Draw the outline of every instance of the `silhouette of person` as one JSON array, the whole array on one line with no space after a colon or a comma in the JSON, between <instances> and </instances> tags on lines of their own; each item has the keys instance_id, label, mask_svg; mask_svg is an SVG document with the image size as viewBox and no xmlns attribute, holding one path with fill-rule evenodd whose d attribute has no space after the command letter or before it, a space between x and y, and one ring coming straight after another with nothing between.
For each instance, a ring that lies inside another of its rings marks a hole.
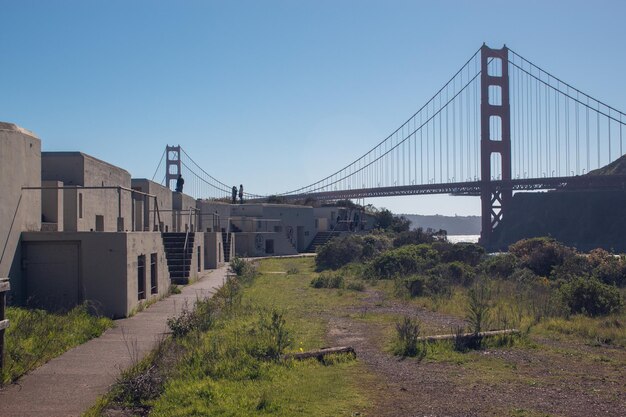
<instances>
[{"instance_id":1,"label":"silhouette of person","mask_svg":"<svg viewBox=\"0 0 626 417\"><path fill-rule=\"evenodd\" d=\"M237 196L237 188L238 187L234 186L232 188L232 204L236 204Z\"/></svg>"},{"instance_id":2,"label":"silhouette of person","mask_svg":"<svg viewBox=\"0 0 626 417\"><path fill-rule=\"evenodd\" d=\"M240 183L239 192L239 196L240 204L243 204L243 195L244 193L243 189L243 185L241 184Z\"/></svg>"},{"instance_id":3,"label":"silhouette of person","mask_svg":"<svg viewBox=\"0 0 626 417\"><path fill-rule=\"evenodd\" d=\"M182 177L182 175L179 175L177 180L176 182L176 186L175 191L181 193L183 192L184 180Z\"/></svg>"}]
</instances>

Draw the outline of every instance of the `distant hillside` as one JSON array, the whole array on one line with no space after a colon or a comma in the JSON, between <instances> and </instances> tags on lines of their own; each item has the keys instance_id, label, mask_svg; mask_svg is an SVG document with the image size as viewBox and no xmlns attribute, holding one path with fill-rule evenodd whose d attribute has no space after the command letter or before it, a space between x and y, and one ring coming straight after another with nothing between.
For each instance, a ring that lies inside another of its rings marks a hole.
<instances>
[{"instance_id":1,"label":"distant hillside","mask_svg":"<svg viewBox=\"0 0 626 417\"><path fill-rule=\"evenodd\" d=\"M480 234L481 226L481 220L480 216L452 216L400 214L411 221L411 228L414 229L418 227L425 229L429 228L437 230L442 229L447 231L449 235L476 235Z\"/></svg>"},{"instance_id":2,"label":"distant hillside","mask_svg":"<svg viewBox=\"0 0 626 417\"><path fill-rule=\"evenodd\" d=\"M626 175L626 155L624 155L619 158L611 163L605 166L595 170L590 171L587 175Z\"/></svg>"}]
</instances>

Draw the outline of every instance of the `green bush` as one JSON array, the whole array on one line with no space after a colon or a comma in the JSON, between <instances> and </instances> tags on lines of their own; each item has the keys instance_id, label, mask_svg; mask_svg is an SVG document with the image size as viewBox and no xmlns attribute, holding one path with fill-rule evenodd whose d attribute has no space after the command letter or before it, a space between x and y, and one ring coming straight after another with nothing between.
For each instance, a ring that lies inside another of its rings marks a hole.
<instances>
[{"instance_id":1,"label":"green bush","mask_svg":"<svg viewBox=\"0 0 626 417\"><path fill-rule=\"evenodd\" d=\"M488 276L495 279L507 279L511 276L518 266L519 264L517 257L512 254L508 253L506 254L500 254L487 257L480 265L480 269Z\"/></svg>"},{"instance_id":2,"label":"green bush","mask_svg":"<svg viewBox=\"0 0 626 417\"><path fill-rule=\"evenodd\" d=\"M590 316L597 316L610 314L618 311L622 308L623 302L621 295L616 287L602 283L599 279L579 277L561 286L560 291L564 302L568 307L571 313L577 314L578 313Z\"/></svg>"},{"instance_id":3,"label":"green bush","mask_svg":"<svg viewBox=\"0 0 626 417\"><path fill-rule=\"evenodd\" d=\"M166 322L174 338L179 338L185 336L193 331L205 331L210 329L215 319L216 306L214 302L208 299L206 300L202 300L197 302L194 309L192 310L185 308L178 316L168 318Z\"/></svg>"},{"instance_id":4,"label":"green bush","mask_svg":"<svg viewBox=\"0 0 626 417\"><path fill-rule=\"evenodd\" d=\"M348 290L359 291L359 292L365 290L365 286L362 282L356 281L351 281L353 282L349 282L346 287Z\"/></svg>"},{"instance_id":5,"label":"green bush","mask_svg":"<svg viewBox=\"0 0 626 417\"><path fill-rule=\"evenodd\" d=\"M403 280L404 285L407 289L408 293L411 297L418 297L424 295L426 284L425 284L427 279L426 277L418 275L414 276L411 276Z\"/></svg>"},{"instance_id":6,"label":"green bush","mask_svg":"<svg viewBox=\"0 0 626 417\"><path fill-rule=\"evenodd\" d=\"M313 288L344 288L344 278L342 274L324 272L319 275L312 280L310 284Z\"/></svg>"},{"instance_id":7,"label":"green bush","mask_svg":"<svg viewBox=\"0 0 626 417\"><path fill-rule=\"evenodd\" d=\"M388 251L374 258L370 265L371 271L375 277L386 279L391 278L397 275L406 275L423 272L433 267L439 260L439 256L437 252L430 247L432 246L425 244L419 245L409 245Z\"/></svg>"},{"instance_id":8,"label":"green bush","mask_svg":"<svg viewBox=\"0 0 626 417\"><path fill-rule=\"evenodd\" d=\"M478 245L473 243L458 243L454 244L444 240L440 240L433 243L432 246L439 254L442 262L461 262L473 266L478 265L485 255L485 249Z\"/></svg>"},{"instance_id":9,"label":"green bush","mask_svg":"<svg viewBox=\"0 0 626 417\"><path fill-rule=\"evenodd\" d=\"M422 228L418 228L410 231L406 231L399 233L393 241L393 246L398 247L413 244L431 243L435 240L432 234L425 232Z\"/></svg>"},{"instance_id":10,"label":"green bush","mask_svg":"<svg viewBox=\"0 0 626 417\"><path fill-rule=\"evenodd\" d=\"M453 262L440 264L433 268L433 273L444 277L453 283L464 285L466 286L472 283L476 274L474 268L467 264L459 261L455 261Z\"/></svg>"},{"instance_id":11,"label":"green bush","mask_svg":"<svg viewBox=\"0 0 626 417\"><path fill-rule=\"evenodd\" d=\"M416 357L421 360L426 354L426 346L424 342L420 342L418 341L421 331L421 325L420 320L405 316L402 321L396 323L397 339L394 348L394 354L405 357Z\"/></svg>"},{"instance_id":12,"label":"green bush","mask_svg":"<svg viewBox=\"0 0 626 417\"><path fill-rule=\"evenodd\" d=\"M353 262L367 260L373 258L391 247L391 243L389 238L381 234L370 234L365 236L357 235L348 235L332 239L324 245L318 248L317 255L315 260L317 269L319 271L330 269L334 270Z\"/></svg>"},{"instance_id":13,"label":"green bush","mask_svg":"<svg viewBox=\"0 0 626 417\"><path fill-rule=\"evenodd\" d=\"M317 270L319 271L327 269L337 269L354 261L360 260L363 253L363 245L360 236L352 235L333 239L317 249L317 255L315 259Z\"/></svg>"},{"instance_id":14,"label":"green bush","mask_svg":"<svg viewBox=\"0 0 626 417\"><path fill-rule=\"evenodd\" d=\"M523 266L532 270L535 274L545 277L549 277L554 267L562 265L566 259L574 255L574 250L561 244L554 239L545 237L526 239L517 242L509 247L509 251L520 260Z\"/></svg>"},{"instance_id":15,"label":"green bush","mask_svg":"<svg viewBox=\"0 0 626 417\"><path fill-rule=\"evenodd\" d=\"M240 283L249 284L255 279L258 274L256 266L253 262L238 257L234 257L230 262L230 271L237 275Z\"/></svg>"}]
</instances>

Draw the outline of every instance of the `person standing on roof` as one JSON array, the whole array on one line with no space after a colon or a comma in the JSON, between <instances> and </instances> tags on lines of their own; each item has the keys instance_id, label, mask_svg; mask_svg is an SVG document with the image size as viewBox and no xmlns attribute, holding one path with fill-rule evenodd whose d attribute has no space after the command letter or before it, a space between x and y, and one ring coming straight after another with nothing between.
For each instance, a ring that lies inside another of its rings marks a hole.
<instances>
[{"instance_id":1,"label":"person standing on roof","mask_svg":"<svg viewBox=\"0 0 626 417\"><path fill-rule=\"evenodd\" d=\"M182 177L183 176L179 174L178 178L176 181L176 185L175 192L181 193L183 192L184 180Z\"/></svg>"},{"instance_id":2,"label":"person standing on roof","mask_svg":"<svg viewBox=\"0 0 626 417\"><path fill-rule=\"evenodd\" d=\"M243 204L243 197L244 193L243 186L244 185L240 184L239 191L239 198L240 204Z\"/></svg>"},{"instance_id":3,"label":"person standing on roof","mask_svg":"<svg viewBox=\"0 0 626 417\"><path fill-rule=\"evenodd\" d=\"M236 204L237 196L237 188L238 187L234 186L232 188L232 204Z\"/></svg>"}]
</instances>

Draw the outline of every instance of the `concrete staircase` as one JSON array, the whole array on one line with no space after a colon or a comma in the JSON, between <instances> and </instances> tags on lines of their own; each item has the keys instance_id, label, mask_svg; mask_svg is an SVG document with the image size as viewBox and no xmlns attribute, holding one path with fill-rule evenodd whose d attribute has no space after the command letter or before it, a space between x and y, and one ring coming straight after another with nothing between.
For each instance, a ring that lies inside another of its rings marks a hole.
<instances>
[{"instance_id":1,"label":"concrete staircase","mask_svg":"<svg viewBox=\"0 0 626 417\"><path fill-rule=\"evenodd\" d=\"M324 232L318 232L306 251L308 253L315 253L318 247L322 246L328 242L332 238L340 236L341 234L340 232L330 231Z\"/></svg>"},{"instance_id":2,"label":"concrete staircase","mask_svg":"<svg viewBox=\"0 0 626 417\"><path fill-rule=\"evenodd\" d=\"M163 240L171 282L174 284L188 284L189 280L194 244L195 233L189 233L188 237L186 251L185 248L185 240L187 233L162 233Z\"/></svg>"},{"instance_id":3,"label":"concrete staircase","mask_svg":"<svg viewBox=\"0 0 626 417\"><path fill-rule=\"evenodd\" d=\"M231 239L231 234L226 232L222 232L222 240L223 246L222 244L224 255L224 261L229 263L231 254L230 255Z\"/></svg>"}]
</instances>

